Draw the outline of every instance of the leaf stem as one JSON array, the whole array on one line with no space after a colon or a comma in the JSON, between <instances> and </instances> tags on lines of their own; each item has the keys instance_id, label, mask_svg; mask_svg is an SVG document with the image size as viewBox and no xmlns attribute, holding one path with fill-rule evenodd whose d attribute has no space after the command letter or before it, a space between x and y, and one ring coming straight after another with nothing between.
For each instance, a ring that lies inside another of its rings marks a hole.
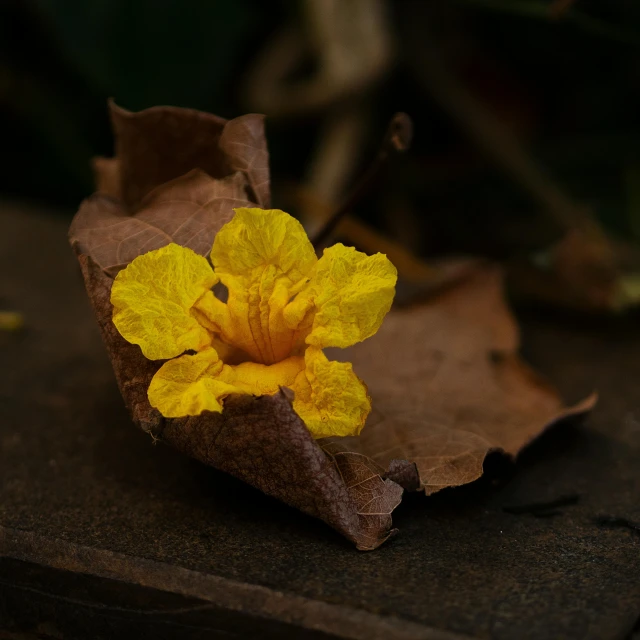
<instances>
[{"instance_id":1,"label":"leaf stem","mask_svg":"<svg viewBox=\"0 0 640 640\"><path fill-rule=\"evenodd\" d=\"M392 117L379 150L372 162L343 202L320 230L313 241L313 246L317 250L327 241L344 215L350 211L363 197L378 177L389 159L393 155L407 151L411 143L413 132L413 124L411 118L406 113L398 112Z\"/></svg>"}]
</instances>

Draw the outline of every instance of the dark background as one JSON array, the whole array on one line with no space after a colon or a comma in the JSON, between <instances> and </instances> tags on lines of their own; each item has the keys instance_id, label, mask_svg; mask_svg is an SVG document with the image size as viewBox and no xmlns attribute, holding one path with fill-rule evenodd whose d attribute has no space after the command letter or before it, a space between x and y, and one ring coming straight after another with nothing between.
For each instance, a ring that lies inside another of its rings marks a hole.
<instances>
[{"instance_id":1,"label":"dark background","mask_svg":"<svg viewBox=\"0 0 640 640\"><path fill-rule=\"evenodd\" d=\"M191 107L230 117L255 111L267 113L275 204L310 222L334 207L376 151L389 117L398 110L409 112L416 126L412 153L396 162L356 210L357 215L420 254L469 253L502 256L543 249L561 237L566 224L562 211L545 201L544 188L556 189L571 207L584 207L612 233L630 240L640 233L640 4L635 0L440 0L371 2L222 0L3 0L0 4L0 132L5 160L0 177L0 196L6 200L30 200L69 216L93 188L89 158L113 153L106 103L109 96L131 111L163 103ZM361 127L360 135L345 145L354 155L345 161L339 149L323 166L344 167L328 189L314 188L313 173L320 146L352 125ZM324 77L334 36L364 71L354 73L347 86L335 91ZM544 175L542 187L531 187L514 157L496 161L492 155L503 146L503 134L518 146L529 164ZM391 44L378 70L367 75L367 65L380 49L363 22L379 9L384 13L378 25ZM268 53L287 33L295 32L304 45L285 54L291 66L281 72ZM254 79L264 64L283 79L269 99ZM500 127L478 142L472 130L478 108ZM303 94L311 84L321 87L309 101L288 98L291 87ZM336 119L346 128L332 128Z\"/></svg>"}]
</instances>

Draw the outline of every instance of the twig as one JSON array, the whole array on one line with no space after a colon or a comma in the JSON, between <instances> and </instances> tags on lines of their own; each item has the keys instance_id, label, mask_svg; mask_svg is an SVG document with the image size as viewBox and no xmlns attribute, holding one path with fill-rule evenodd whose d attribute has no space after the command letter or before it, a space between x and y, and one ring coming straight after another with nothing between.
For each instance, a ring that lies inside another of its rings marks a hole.
<instances>
[{"instance_id":1,"label":"twig","mask_svg":"<svg viewBox=\"0 0 640 640\"><path fill-rule=\"evenodd\" d=\"M341 200L352 184L354 171L362 159L364 140L370 128L370 116L366 101L371 96L368 92L356 99L348 100L330 107L322 123L317 145L312 155L304 182L305 188L323 203L334 203L329 208L329 214L333 213L335 204ZM299 207L298 214L310 236L314 237L327 219L327 213L318 211L318 207Z\"/></svg>"},{"instance_id":2,"label":"twig","mask_svg":"<svg viewBox=\"0 0 640 640\"><path fill-rule=\"evenodd\" d=\"M432 282L438 275L437 268L414 255L406 246L402 244L347 213L340 221L337 228L340 237L351 243L365 253L370 254L380 252L385 254L397 268L399 276L406 282L419 285ZM298 209L303 208L310 212L312 218L327 219L333 213L334 209L317 197L315 193L299 185L290 186L292 197L298 204Z\"/></svg>"},{"instance_id":3,"label":"twig","mask_svg":"<svg viewBox=\"0 0 640 640\"><path fill-rule=\"evenodd\" d=\"M320 230L313 241L313 246L317 249L323 245L333 232L343 216L355 206L367 192L378 177L390 157L395 154L405 152L410 146L413 133L413 124L411 119L407 114L399 112L395 114L391 120L381 146L373 161L344 201Z\"/></svg>"}]
</instances>

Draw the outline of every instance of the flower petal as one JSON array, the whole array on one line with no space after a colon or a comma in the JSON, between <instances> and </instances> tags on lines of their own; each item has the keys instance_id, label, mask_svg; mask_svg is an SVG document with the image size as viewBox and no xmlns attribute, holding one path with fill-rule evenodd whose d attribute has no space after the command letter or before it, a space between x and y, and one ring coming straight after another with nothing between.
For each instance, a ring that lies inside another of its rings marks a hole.
<instances>
[{"instance_id":1,"label":"flower petal","mask_svg":"<svg viewBox=\"0 0 640 640\"><path fill-rule=\"evenodd\" d=\"M318 347L348 347L375 334L392 304L397 276L397 270L384 254L369 256L339 243L325 250L317 264L314 276L308 286L285 310L285 319L294 325L301 322L311 302L315 310L310 331L306 338L306 343Z\"/></svg>"},{"instance_id":2,"label":"flower petal","mask_svg":"<svg viewBox=\"0 0 640 640\"><path fill-rule=\"evenodd\" d=\"M228 300L226 305L209 300L199 308L219 329L223 340L243 350L256 362L270 365L287 358L303 342L295 327L289 327L283 318L282 311L289 301L307 282L317 261L313 248L303 228L297 220L282 211L238 208L232 221L223 227L214 240L211 258L216 272L228 290Z\"/></svg>"},{"instance_id":3,"label":"flower petal","mask_svg":"<svg viewBox=\"0 0 640 640\"><path fill-rule=\"evenodd\" d=\"M199 351L211 345L210 333L196 320L191 310L194 305L218 280L206 259L191 250L172 243L160 249L146 253L136 258L115 277L111 293L111 301L114 307L113 322L120 333L129 342L140 345L143 354L151 360L172 358L190 349Z\"/></svg>"},{"instance_id":4,"label":"flower petal","mask_svg":"<svg viewBox=\"0 0 640 640\"><path fill-rule=\"evenodd\" d=\"M249 362L242 363L234 366L225 366L221 376L225 380L245 392L254 395L271 395L277 393L280 387L293 387L297 376L305 367L304 358L294 356L272 365L267 365Z\"/></svg>"},{"instance_id":5,"label":"flower petal","mask_svg":"<svg viewBox=\"0 0 640 640\"><path fill-rule=\"evenodd\" d=\"M297 376L305 367L304 359L300 357L293 357L271 366L248 362L233 366L223 364L215 350L211 348L194 355L185 355L167 362L161 367L152 380L148 392L149 403L156 408L166 417L180 417L190 415L198 415L206 410L217 412L222 411L222 402L225 397L233 393L244 393L258 396L275 394L283 386L292 387Z\"/></svg>"},{"instance_id":6,"label":"flower petal","mask_svg":"<svg viewBox=\"0 0 640 640\"><path fill-rule=\"evenodd\" d=\"M290 215L280 210L265 210L257 208L235 208L235 217L219 231L215 238L210 258L218 275L226 274L239 278L247 285L251 285L255 281L256 271L260 272L269 265L273 265L292 282L297 282L307 277L317 261L313 247L300 223Z\"/></svg>"},{"instance_id":7,"label":"flower petal","mask_svg":"<svg viewBox=\"0 0 640 640\"><path fill-rule=\"evenodd\" d=\"M359 434L371 409L371 403L365 386L354 373L350 363L329 361L320 349L309 347L305 354L306 368L297 377L293 386L295 397L292 407L304 422L314 438L320 438L332 436L351 436Z\"/></svg>"},{"instance_id":8,"label":"flower petal","mask_svg":"<svg viewBox=\"0 0 640 640\"><path fill-rule=\"evenodd\" d=\"M166 417L180 417L199 414L206 410L216 412L222 412L221 400L229 394L241 392L236 387L216 378L223 368L223 364L215 350L211 348L194 355L184 355L167 362L157 371L150 384L148 391L148 397L150 404Z\"/></svg>"}]
</instances>

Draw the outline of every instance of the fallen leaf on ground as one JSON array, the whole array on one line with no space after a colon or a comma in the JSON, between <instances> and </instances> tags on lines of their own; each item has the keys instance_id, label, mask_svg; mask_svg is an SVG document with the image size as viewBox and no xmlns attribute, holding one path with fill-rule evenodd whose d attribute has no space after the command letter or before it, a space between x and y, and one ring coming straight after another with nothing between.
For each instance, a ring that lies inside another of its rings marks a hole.
<instances>
[{"instance_id":1,"label":"fallen leaf on ground","mask_svg":"<svg viewBox=\"0 0 640 640\"><path fill-rule=\"evenodd\" d=\"M347 450L338 442L325 442L321 448L333 462L344 482L348 492L357 506L357 513L360 525L360 548L373 549L380 545L380 531L387 532L385 540L398 532L392 528L392 512L401 502L403 490L401 486L388 478L383 479L384 470L367 456Z\"/></svg>"},{"instance_id":2,"label":"fallen leaf on ground","mask_svg":"<svg viewBox=\"0 0 640 640\"><path fill-rule=\"evenodd\" d=\"M381 477L382 470L365 456L342 451L335 445L329 447L326 455L292 408L288 390L269 396L234 395L226 399L224 413L206 412L202 415L168 420L148 404L147 391L151 379L160 364L146 359L138 347L124 340L113 325L110 292L112 281L89 256L79 256L85 282L121 392L135 422L146 432L198 460L228 473L306 513L323 520L363 550L373 550L391 536L391 512L400 502L403 489L392 481Z\"/></svg>"},{"instance_id":3,"label":"fallen leaf on ground","mask_svg":"<svg viewBox=\"0 0 640 640\"><path fill-rule=\"evenodd\" d=\"M400 502L403 489L391 480L381 478L382 470L364 456L348 452L325 454L292 408L288 390L270 397L232 396L225 401L225 411L180 419L165 419L149 404L147 393L150 381L161 364L146 359L138 348L122 338L113 324L110 297L112 277L138 255L174 242L208 256L217 231L233 216L234 207L253 206L248 197L267 207L270 196L268 162L263 115L248 115L229 121L192 110L158 106L135 114L110 104L116 139L116 158L95 158L93 165L99 192L83 202L70 228L70 240L79 258L84 278L123 397L135 423L146 432L201 461L233 475L268 494L328 523L363 550L375 549L391 535L391 512Z\"/></svg>"},{"instance_id":4,"label":"fallen leaf on ground","mask_svg":"<svg viewBox=\"0 0 640 640\"><path fill-rule=\"evenodd\" d=\"M391 311L375 338L331 356L352 362L356 373L366 380L374 409L360 436L343 441L348 448L368 456L388 471L387 475L408 489L422 488L428 494L474 481L482 475L484 460L490 451L500 451L513 457L548 427L565 418L589 412L595 402L595 395L572 407L565 407L556 391L518 358L518 329L504 301L501 270L496 267L484 266L471 277L419 306Z\"/></svg>"},{"instance_id":5,"label":"fallen leaf on ground","mask_svg":"<svg viewBox=\"0 0 640 640\"><path fill-rule=\"evenodd\" d=\"M251 206L251 198L266 207L269 199L268 161L262 116L250 115L230 121L189 110L161 106L135 114L111 105L117 139L116 158L95 160L94 167L100 191L83 203L71 227L70 240L79 257L84 279L123 397L135 423L145 431L198 460L235 476L264 492L328 523L363 550L376 548L393 534L391 513L401 500L403 489L431 492L471 482L482 475L484 458L493 450L514 456L546 428L563 418L587 412L595 402L594 396L571 408L566 408L555 391L518 358L518 329L504 301L500 269L473 261L448 263L435 270L418 266L420 284L432 295L420 304L390 312L375 338L336 354L338 359L349 360L368 386L374 409L360 437L315 441L292 407L291 391L283 389L273 396L230 395L222 412L168 420L150 406L147 394L150 381L162 363L145 359L139 348L123 339L113 324L110 294L113 276L138 255L174 242L207 256L218 229L232 217L234 207ZM417 264L408 260L409 272Z\"/></svg>"}]
</instances>

